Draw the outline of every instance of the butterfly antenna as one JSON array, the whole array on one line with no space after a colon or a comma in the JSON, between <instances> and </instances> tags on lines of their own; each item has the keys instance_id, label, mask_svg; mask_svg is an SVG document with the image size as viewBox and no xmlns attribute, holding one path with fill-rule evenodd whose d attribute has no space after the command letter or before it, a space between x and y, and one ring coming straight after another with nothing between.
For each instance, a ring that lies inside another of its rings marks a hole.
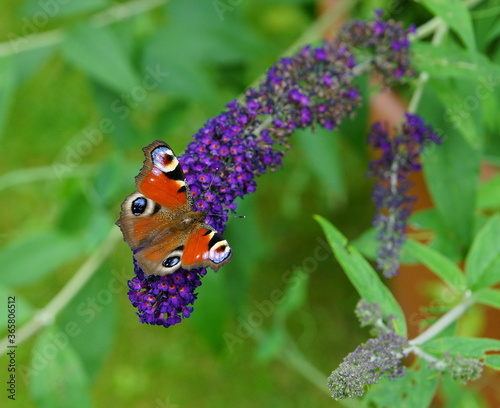
<instances>
[{"instance_id":1,"label":"butterfly antenna","mask_svg":"<svg viewBox=\"0 0 500 408\"><path fill-rule=\"evenodd\" d=\"M236 218L247 218L245 217L247 216L243 215L228 214L226 215L227 217ZM208 215L215 217L222 217L224 216L223 214L213 213Z\"/></svg>"}]
</instances>

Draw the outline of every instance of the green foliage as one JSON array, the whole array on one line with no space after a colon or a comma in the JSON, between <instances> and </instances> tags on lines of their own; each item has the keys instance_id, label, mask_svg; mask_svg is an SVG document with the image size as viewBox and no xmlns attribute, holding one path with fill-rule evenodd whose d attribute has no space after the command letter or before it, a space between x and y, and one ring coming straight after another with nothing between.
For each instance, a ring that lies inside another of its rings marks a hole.
<instances>
[{"instance_id":1,"label":"green foliage","mask_svg":"<svg viewBox=\"0 0 500 408\"><path fill-rule=\"evenodd\" d=\"M459 0L425 0L421 3L430 10L435 15L441 18L463 41L468 49L472 51L476 50L476 44L471 16L465 4Z\"/></svg>"},{"instance_id":2,"label":"green foliage","mask_svg":"<svg viewBox=\"0 0 500 408\"><path fill-rule=\"evenodd\" d=\"M24 236L14 240L4 247L0 253L0 261L9 272L8 274L2 274L1 279L3 284L15 287L25 284L35 282L50 273L63 264L79 255L83 255L81 241L76 237L66 236L58 231L43 231L45 232L34 233L28 236Z\"/></svg>"},{"instance_id":3,"label":"green foliage","mask_svg":"<svg viewBox=\"0 0 500 408\"><path fill-rule=\"evenodd\" d=\"M468 285L471 289L476 290L488 286L494 285L500 281L500 244L497 239L500 233L500 217L495 216L480 230L472 244L472 246L466 260L466 274Z\"/></svg>"},{"instance_id":4,"label":"green foliage","mask_svg":"<svg viewBox=\"0 0 500 408\"><path fill-rule=\"evenodd\" d=\"M393 381L385 379L371 389L365 401L381 408L389 408L394 406L411 408L414 407L427 407L431 403L437 388L439 381L438 376L431 370L425 366L415 367L406 375Z\"/></svg>"},{"instance_id":5,"label":"green foliage","mask_svg":"<svg viewBox=\"0 0 500 408\"><path fill-rule=\"evenodd\" d=\"M440 217L446 225L449 232L458 243L460 248L466 248L470 243L472 231L476 192L479 175L480 156L478 150L472 148L458 132L453 131L445 140L442 146L434 149L425 156L425 173L427 182Z\"/></svg>"},{"instance_id":6,"label":"green foliage","mask_svg":"<svg viewBox=\"0 0 500 408\"><path fill-rule=\"evenodd\" d=\"M57 408L64 408L72 405L77 401L78 407L89 408L93 406L91 400L88 386L89 382L79 356L73 348L68 343L68 337L55 326L47 327L40 335L34 347L32 365L26 369L25 378L29 378L33 397L39 407L46 408L52 407Z\"/></svg>"},{"instance_id":7,"label":"green foliage","mask_svg":"<svg viewBox=\"0 0 500 408\"><path fill-rule=\"evenodd\" d=\"M377 303L382 309L385 315L391 315L395 316L395 325L396 333L403 336L406 335L406 323L403 312L390 291L384 284L376 272L366 260L360 255L356 249L347 245L347 238L342 235L335 227L322 217L316 216L316 219L323 229L328 240L337 259L342 266L346 274L361 297L370 303Z\"/></svg>"},{"instance_id":8,"label":"green foliage","mask_svg":"<svg viewBox=\"0 0 500 408\"><path fill-rule=\"evenodd\" d=\"M478 358L485 357L487 351L494 351L498 352L500 349L500 340L484 338L473 338L451 337L443 337L428 342L423 348L427 352L438 355L448 351L451 354L459 354L467 357Z\"/></svg>"},{"instance_id":9,"label":"green foliage","mask_svg":"<svg viewBox=\"0 0 500 408\"><path fill-rule=\"evenodd\" d=\"M500 201L500 176L496 176L491 179L480 185L478 190L477 205L477 209L485 211L498 209Z\"/></svg>"},{"instance_id":10,"label":"green foliage","mask_svg":"<svg viewBox=\"0 0 500 408\"><path fill-rule=\"evenodd\" d=\"M445 285L453 289L452 302L431 292L428 305L439 313L462 312L444 327L440 316L421 322L404 313L388 282L382 280L367 259L376 260L375 231L369 227L374 208L365 176L369 154L364 140L370 111L371 78L357 78L365 101L355 120L346 123L334 134L321 129L300 131L290 139L294 148L284 158L284 171L260 178L257 193L239 203L239 211L246 219L231 219L225 235L236 253L228 266L204 277L192 317L177 327L166 329L140 324L126 295L133 272L130 252L114 227L122 199L134 189L134 178L144 157L139 149L155 139L164 139L180 154L194 132L252 84L281 55L292 52L297 39L319 40L324 28L316 25L317 4L308 0L268 1L95 0L60 2L30 0L3 4L0 50L1 227L0 242L0 299L16 298L18 346L18 400L22 407L152 406L335 407L327 395L326 376L368 335L357 326L352 311L359 298L378 303L386 315L394 315L397 334L408 336L408 326L420 323L424 334L436 325L440 329L416 347L436 360L447 354L482 359L487 371L500 370L499 339L485 338L458 319L472 315L481 323L491 308L500 309L500 218L500 176L482 182L484 162L500 164L499 122L500 94L499 9L496 1L424 0L420 4L385 0L344 3L352 18L367 17L376 6L385 9L388 17L424 28L411 43L416 70L428 73L428 82L412 84L424 90L416 110L443 134L443 144L425 152L423 167L434 208L414 213L410 222L417 234L405 244L401 262L424 265L435 274L438 289ZM420 354L405 376L372 385L364 398L351 406L427 407L436 395L449 407L486 406L479 382L468 389L431 369ZM411 100L414 86L398 90L406 100ZM7 308L0 309L1 322L8 321ZM326 214L315 218L322 230L311 220L310 213ZM431 240L423 244L415 240L422 234ZM0 363L5 369L8 361L3 355Z\"/></svg>"},{"instance_id":11,"label":"green foliage","mask_svg":"<svg viewBox=\"0 0 500 408\"><path fill-rule=\"evenodd\" d=\"M419 262L425 265L441 279L447 283L460 293L464 292L466 288L465 279L463 273L457 265L449 259L430 247L411 240L408 240L406 244L405 249L411 253Z\"/></svg>"},{"instance_id":12,"label":"green foliage","mask_svg":"<svg viewBox=\"0 0 500 408\"><path fill-rule=\"evenodd\" d=\"M67 33L67 37L63 43L62 50L66 60L85 72L90 78L98 82L104 86L118 93L122 92L127 93L140 83L131 64L130 58L127 54L124 44L114 32L107 28L93 26L88 24L82 24L74 27Z\"/></svg>"}]
</instances>

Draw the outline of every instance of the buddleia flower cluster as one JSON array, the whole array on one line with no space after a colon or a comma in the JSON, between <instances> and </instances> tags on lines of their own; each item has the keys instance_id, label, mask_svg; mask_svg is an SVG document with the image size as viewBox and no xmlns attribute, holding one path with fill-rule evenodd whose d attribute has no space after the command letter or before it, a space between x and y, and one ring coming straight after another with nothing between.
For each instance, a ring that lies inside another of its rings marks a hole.
<instances>
[{"instance_id":1,"label":"buddleia flower cluster","mask_svg":"<svg viewBox=\"0 0 500 408\"><path fill-rule=\"evenodd\" d=\"M361 93L353 83L356 76L374 69L387 84L403 80L403 76L412 72L409 66L409 45L408 36L410 32L394 21L383 21L379 12L373 21L358 21L346 25L335 40L325 41L317 46L307 45L291 56L281 59L271 67L258 85L247 90L241 99L229 103L225 111L210 120L194 135L185 152L179 159L194 199L196 209L208 211L206 222L220 232L224 232L228 213L237 209L235 200L256 191L256 177L280 167L283 156L290 145L290 136L295 129L320 126L327 129L336 129L344 119L352 117L361 102ZM135 264L135 277L129 281L129 296L142 322L168 327L179 322L193 311L192 305L196 298L195 290L201 283L201 277L207 272L203 269L187 271L181 269L172 275L145 277L142 270ZM369 50L369 55L358 52L363 46Z\"/></svg>"},{"instance_id":2,"label":"buddleia flower cluster","mask_svg":"<svg viewBox=\"0 0 500 408\"><path fill-rule=\"evenodd\" d=\"M367 385L378 383L383 376L393 380L402 376L406 373L406 368L402 363L405 356L405 351L409 345L408 339L395 333L392 323L393 319L389 317L384 320L382 310L378 304L361 300L356 309L356 314L362 326L370 325L377 336L360 345L351 353L347 355L337 369L332 372L328 379L328 386L332 393L332 398L337 399L360 397L364 395Z\"/></svg>"},{"instance_id":3,"label":"buddleia flower cluster","mask_svg":"<svg viewBox=\"0 0 500 408\"><path fill-rule=\"evenodd\" d=\"M451 378L465 384L470 381L476 380L480 378L483 370L484 364L481 360L474 358L470 358L459 355L452 355L447 351L440 359L430 364L429 367L442 372L448 372Z\"/></svg>"},{"instance_id":4,"label":"buddleia flower cluster","mask_svg":"<svg viewBox=\"0 0 500 408\"><path fill-rule=\"evenodd\" d=\"M478 359L455 355L446 352L439 358L429 355L405 337L396 334L394 323L394 316L386 316L378 303L369 303L362 298L356 307L355 313L361 326L371 326L371 332L375 337L358 346L354 351L346 356L343 361L331 374L328 378L328 386L334 399L340 399L362 397L365 393L369 385L378 383L384 377L390 380L395 380L405 375L407 371L404 360L412 351L427 364L429 368L441 373L448 373L452 379L465 383L477 379L481 376L484 363Z\"/></svg>"},{"instance_id":5,"label":"buddleia flower cluster","mask_svg":"<svg viewBox=\"0 0 500 408\"><path fill-rule=\"evenodd\" d=\"M377 261L378 267L385 277L392 277L398 273L401 248L406 238L405 231L415 198L407 193L410 187L409 176L421 169L420 157L423 150L427 145L441 143L441 139L431 127L425 124L422 118L414 114L406 113L403 122L393 136L387 126L380 122L374 123L368 137L368 144L373 147L379 156L370 163L369 175L376 178L376 182L372 196L377 212L373 222L378 231L377 238L380 242Z\"/></svg>"}]
</instances>

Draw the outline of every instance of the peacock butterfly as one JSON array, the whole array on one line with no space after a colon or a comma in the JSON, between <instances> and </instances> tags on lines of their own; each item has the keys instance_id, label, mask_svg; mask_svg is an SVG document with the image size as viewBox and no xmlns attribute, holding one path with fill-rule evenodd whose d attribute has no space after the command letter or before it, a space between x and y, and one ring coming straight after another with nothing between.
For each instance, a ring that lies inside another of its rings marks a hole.
<instances>
[{"instance_id":1,"label":"peacock butterfly","mask_svg":"<svg viewBox=\"0 0 500 408\"><path fill-rule=\"evenodd\" d=\"M181 267L187 270L203 267L210 267L216 271L231 259L232 252L226 240L213 228L204 222L208 211L193 211L193 197L190 192L184 173L176 156L167 143L157 140L143 149L145 156L143 167L135 179L137 191L127 196L121 206L120 218L116 223L120 228L138 263L146 275L162 275L171 274Z\"/></svg>"}]
</instances>

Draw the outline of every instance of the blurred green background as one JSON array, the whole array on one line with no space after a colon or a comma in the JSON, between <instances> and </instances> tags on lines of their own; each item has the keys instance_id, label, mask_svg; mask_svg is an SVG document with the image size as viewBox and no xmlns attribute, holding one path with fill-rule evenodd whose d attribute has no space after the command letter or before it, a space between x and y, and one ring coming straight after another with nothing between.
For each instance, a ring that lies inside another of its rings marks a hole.
<instances>
[{"instance_id":1,"label":"blurred green background","mask_svg":"<svg viewBox=\"0 0 500 408\"><path fill-rule=\"evenodd\" d=\"M368 108L363 107L356 120L334 135L318 130L314 136L305 131L292 136L293 148L284 159L284 169L260 178L257 192L241 201L237 212L247 218L230 220L225 235L234 250L233 261L215 274L211 270L203 280L192 317L169 329L141 324L128 300L126 282L133 274L131 253L114 226L122 199L134 189L134 178L143 163L141 148L157 138L167 141L180 155L192 136L207 120L221 112L225 104L237 97L295 43L320 38L314 25L321 7L315 1L201 1L32 0L17 2L2 1L0 22L0 131L1 135L0 186L1 193L0 284L1 299L16 295L18 330L53 299L86 261L98 270L52 321L17 347L17 407L25 407L243 407L334 407L326 389L326 376L369 334L359 328L352 313L358 297L333 259L315 258L322 234L311 215L317 213L331 219L348 237L355 237L369 227L373 213L370 197L371 182L364 178L367 160L364 144ZM422 9L405 7L406 2L365 1L348 3L352 16L369 17L375 7L385 8L396 18L415 22L428 16ZM297 287L286 288L290 271L306 267ZM263 311L275 294L285 292L285 300ZM2 385L7 381L7 357L1 356ZM246 336L243 321L256 323ZM103 262L91 257L104 253ZM3 323L6 312L3 307L0 313Z\"/></svg>"}]
</instances>

